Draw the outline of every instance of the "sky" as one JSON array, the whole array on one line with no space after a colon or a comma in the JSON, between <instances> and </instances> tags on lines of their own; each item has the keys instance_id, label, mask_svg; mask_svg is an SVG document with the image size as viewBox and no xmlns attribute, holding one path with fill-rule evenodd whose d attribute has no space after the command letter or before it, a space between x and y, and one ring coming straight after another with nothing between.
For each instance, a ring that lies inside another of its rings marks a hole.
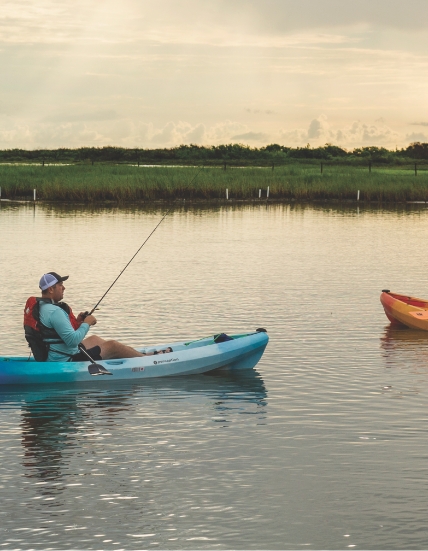
<instances>
[{"instance_id":1,"label":"sky","mask_svg":"<svg viewBox=\"0 0 428 551\"><path fill-rule=\"evenodd\" d=\"M349 149L362 146L403 147L414 141L428 141L428 65L427 0L179 0L2 0L0 15L0 148L48 148L110 145L147 148L172 147L182 144L214 145L234 142L256 147L276 143L291 147L331 143Z\"/></svg>"}]
</instances>

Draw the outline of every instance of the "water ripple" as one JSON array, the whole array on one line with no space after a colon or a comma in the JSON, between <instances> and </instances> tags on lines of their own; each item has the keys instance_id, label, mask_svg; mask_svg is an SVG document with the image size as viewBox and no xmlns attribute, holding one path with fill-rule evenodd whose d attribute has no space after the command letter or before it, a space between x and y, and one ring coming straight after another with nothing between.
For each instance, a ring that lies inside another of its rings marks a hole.
<instances>
[{"instance_id":1,"label":"water ripple","mask_svg":"<svg viewBox=\"0 0 428 551\"><path fill-rule=\"evenodd\" d=\"M124 549L159 547L166 549L405 548L423 548L426 542L427 454L428 336L416 331L391 329L378 302L379 291L385 287L426 297L424 262L408 262L419 255L428 233L427 210L380 210L276 206L180 210L167 219L103 303L96 332L135 345L266 327L272 340L256 370L239 376L213 375L117 383L105 380L83 385L7 388L0 390L0 531L3 548ZM68 213L48 208L1 208L0 217L2 269L0 275L2 353L26 354L22 333L21 308L28 294L35 293L39 276L48 269L70 274L65 297L78 311L94 304L159 220L159 211L109 209ZM48 241L49 254L32 254ZM19 287L9 287L20 273Z\"/></svg>"}]
</instances>

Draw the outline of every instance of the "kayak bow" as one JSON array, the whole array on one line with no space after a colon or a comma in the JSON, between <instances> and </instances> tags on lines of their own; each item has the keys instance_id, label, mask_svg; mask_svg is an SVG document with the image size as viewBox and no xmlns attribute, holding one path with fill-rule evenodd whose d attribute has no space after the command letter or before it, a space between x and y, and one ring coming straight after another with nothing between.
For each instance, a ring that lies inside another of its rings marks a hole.
<instances>
[{"instance_id":1,"label":"kayak bow","mask_svg":"<svg viewBox=\"0 0 428 551\"><path fill-rule=\"evenodd\" d=\"M414 329L418 329L428 331L428 301L423 299L390 292L389 290L384 290L381 294L380 299L386 315L392 324L397 325L403 325Z\"/></svg>"}]
</instances>

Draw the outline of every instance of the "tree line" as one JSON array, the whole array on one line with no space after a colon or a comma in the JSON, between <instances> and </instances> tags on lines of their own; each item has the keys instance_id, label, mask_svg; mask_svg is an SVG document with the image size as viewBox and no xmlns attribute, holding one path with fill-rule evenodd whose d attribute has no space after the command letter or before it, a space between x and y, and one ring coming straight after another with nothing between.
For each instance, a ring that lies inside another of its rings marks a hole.
<instances>
[{"instance_id":1,"label":"tree line","mask_svg":"<svg viewBox=\"0 0 428 551\"><path fill-rule=\"evenodd\" d=\"M170 164L184 165L189 164L219 165L226 163L246 166L257 165L278 165L285 164L298 160L303 162L326 161L348 164L378 163L383 164L402 164L418 160L428 160L428 143L414 142L406 148L393 150L374 146L357 148L349 150L330 144L313 148L309 146L294 148L273 144L258 148L239 144L231 144L214 146L182 145L171 148L146 149L140 148L126 148L109 146L101 147L91 147L24 150L26 149L12 149L0 150L0 162L61 163L93 163Z\"/></svg>"}]
</instances>

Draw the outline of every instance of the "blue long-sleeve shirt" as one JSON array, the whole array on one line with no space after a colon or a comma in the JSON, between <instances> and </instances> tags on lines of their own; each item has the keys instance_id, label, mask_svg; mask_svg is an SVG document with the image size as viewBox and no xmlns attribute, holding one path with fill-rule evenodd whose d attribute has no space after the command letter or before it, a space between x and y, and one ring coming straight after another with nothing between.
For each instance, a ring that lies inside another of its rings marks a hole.
<instances>
[{"instance_id":1,"label":"blue long-sleeve shirt","mask_svg":"<svg viewBox=\"0 0 428 551\"><path fill-rule=\"evenodd\" d=\"M71 355L77 354L79 351L78 346L85 337L89 330L90 326L86 323L82 323L80 327L76 330L72 326L67 313L61 308L49 303L40 303L40 322L47 327L55 330L65 343L55 343L50 345L48 357L48 361L67 361ZM63 351L66 355L59 353Z\"/></svg>"}]
</instances>

